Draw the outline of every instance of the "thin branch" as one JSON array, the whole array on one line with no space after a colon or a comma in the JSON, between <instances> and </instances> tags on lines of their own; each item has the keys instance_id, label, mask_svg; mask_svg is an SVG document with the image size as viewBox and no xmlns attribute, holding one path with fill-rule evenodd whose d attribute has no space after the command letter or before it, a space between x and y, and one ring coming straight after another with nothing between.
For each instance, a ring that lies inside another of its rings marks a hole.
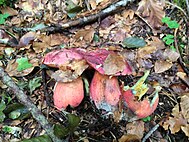
<instances>
[{"instance_id":1,"label":"thin branch","mask_svg":"<svg viewBox=\"0 0 189 142\"><path fill-rule=\"evenodd\" d=\"M11 78L4 70L1 66L0 68L0 77L3 83L9 87L13 92L21 103L25 105L31 113L34 119L38 122L51 138L53 142L62 142L63 140L58 139L54 134L53 125L50 124L45 117L41 112L32 102L28 96L17 86Z\"/></svg>"},{"instance_id":2,"label":"thin branch","mask_svg":"<svg viewBox=\"0 0 189 142\"><path fill-rule=\"evenodd\" d=\"M178 29L177 27L174 31L174 41L176 50L180 55L178 60L182 68L187 75L188 77L189 73L189 69L188 71L187 67L185 67L185 64L183 60L182 61L182 56L179 49L177 41L177 35ZM182 21L182 20L178 23L180 24Z\"/></svg>"},{"instance_id":3,"label":"thin branch","mask_svg":"<svg viewBox=\"0 0 189 142\"><path fill-rule=\"evenodd\" d=\"M146 142L147 139L158 129L160 125L158 124L156 124L146 135L142 140L142 142Z\"/></svg>"},{"instance_id":4,"label":"thin branch","mask_svg":"<svg viewBox=\"0 0 189 142\"><path fill-rule=\"evenodd\" d=\"M186 1L186 3L188 15L189 15L189 1L187 0Z\"/></svg>"},{"instance_id":5,"label":"thin branch","mask_svg":"<svg viewBox=\"0 0 189 142\"><path fill-rule=\"evenodd\" d=\"M38 29L38 30L46 32L50 32L59 31L60 33L61 29L63 31L66 29L77 26L85 25L91 22L93 22L100 18L101 19L109 15L118 10L120 10L120 8L125 7L128 3L129 2L133 2L136 0L121 0L115 3L112 3L111 5L106 8L102 10L98 13L94 14L84 17L80 18L70 21L67 22L62 24L57 24L53 26L45 26L41 29ZM32 28L14 28L14 30L15 32L24 31L30 30Z\"/></svg>"}]
</instances>

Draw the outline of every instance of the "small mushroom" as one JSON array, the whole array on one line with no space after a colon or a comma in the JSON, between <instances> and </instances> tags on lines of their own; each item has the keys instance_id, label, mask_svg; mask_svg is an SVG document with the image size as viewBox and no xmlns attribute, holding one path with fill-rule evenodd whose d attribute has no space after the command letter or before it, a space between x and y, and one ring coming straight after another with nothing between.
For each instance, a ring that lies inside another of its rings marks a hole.
<instances>
[{"instance_id":1,"label":"small mushroom","mask_svg":"<svg viewBox=\"0 0 189 142\"><path fill-rule=\"evenodd\" d=\"M93 77L92 81L90 85L90 96L92 100L93 100L95 104L98 109L102 109L108 112L113 110L112 109L118 104L121 94L121 93L117 77L112 77L105 75L100 74L98 71L96 71Z\"/></svg>"},{"instance_id":2,"label":"small mushroom","mask_svg":"<svg viewBox=\"0 0 189 142\"><path fill-rule=\"evenodd\" d=\"M63 109L67 109L65 108L69 105L73 107L77 107L82 101L84 97L84 91L82 79L80 76L79 78L71 82L63 83L65 82L56 82L54 89L54 93L53 98L55 107L60 110Z\"/></svg>"},{"instance_id":3,"label":"small mushroom","mask_svg":"<svg viewBox=\"0 0 189 142\"><path fill-rule=\"evenodd\" d=\"M155 90L152 95L154 95L152 101L150 102L148 98L144 98L142 101L141 99L143 96L148 90L148 88L146 84L144 84L145 81L149 74L149 71L146 71L143 77L141 77L133 87L126 86L123 91L123 98L126 103L126 107L127 107L136 114L137 118L144 118L152 114L155 110L158 104L159 100L158 92L161 90L161 87L157 85L156 87L155 85Z\"/></svg>"},{"instance_id":4,"label":"small mushroom","mask_svg":"<svg viewBox=\"0 0 189 142\"><path fill-rule=\"evenodd\" d=\"M100 109L107 111L105 112L110 112L114 111L117 106L120 99L121 93L119 84L118 80L116 76L121 75L131 74L132 71L131 68L124 58L116 52L110 51L103 49L97 49L99 50L94 50L85 55L84 57L89 64L91 66L96 70L91 83L90 86L90 94L91 100L93 100L97 108Z\"/></svg>"}]
</instances>

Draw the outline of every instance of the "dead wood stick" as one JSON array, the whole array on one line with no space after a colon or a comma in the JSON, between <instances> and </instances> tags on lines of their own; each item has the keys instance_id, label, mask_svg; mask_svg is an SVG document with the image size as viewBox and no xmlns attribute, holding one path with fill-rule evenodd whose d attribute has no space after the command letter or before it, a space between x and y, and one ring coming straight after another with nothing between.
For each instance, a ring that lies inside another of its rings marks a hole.
<instances>
[{"instance_id":1,"label":"dead wood stick","mask_svg":"<svg viewBox=\"0 0 189 142\"><path fill-rule=\"evenodd\" d=\"M126 6L128 2L132 2L135 0L123 0L119 1L115 3L112 4L106 8L100 11L99 13L91 15L87 17L78 18L78 19L71 21L70 21L66 23L61 25L62 28L68 28L73 27L79 25L84 25L88 23L92 22L98 19L99 18L103 18L109 15L122 7L125 7Z\"/></svg>"},{"instance_id":2,"label":"dead wood stick","mask_svg":"<svg viewBox=\"0 0 189 142\"><path fill-rule=\"evenodd\" d=\"M31 113L33 117L42 127L47 133L49 135L53 142L63 142L63 140L58 139L54 134L53 125L50 124L40 110L36 107L25 93L17 86L11 78L4 70L1 66L0 68L0 77L3 83L9 87L13 92L21 103L25 105Z\"/></svg>"},{"instance_id":3,"label":"dead wood stick","mask_svg":"<svg viewBox=\"0 0 189 142\"><path fill-rule=\"evenodd\" d=\"M127 2L133 2L136 0L120 0L120 1L113 3L109 6L99 12L95 14L92 14L88 16L84 17L69 21L65 23L61 24L56 24L52 26L46 26L41 29L36 29L38 30L46 32L63 31L66 29L77 26L85 25L91 22L93 22L100 18L101 19L106 17L116 11L119 10L124 7L129 3ZM17 32L24 31L26 32L31 30L33 28L14 28L14 31Z\"/></svg>"}]
</instances>

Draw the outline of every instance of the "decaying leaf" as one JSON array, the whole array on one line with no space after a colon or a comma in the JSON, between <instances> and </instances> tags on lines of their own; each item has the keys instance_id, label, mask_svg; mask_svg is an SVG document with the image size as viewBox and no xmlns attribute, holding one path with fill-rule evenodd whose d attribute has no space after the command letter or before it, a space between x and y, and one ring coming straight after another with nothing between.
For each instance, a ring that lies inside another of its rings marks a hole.
<instances>
[{"instance_id":1,"label":"decaying leaf","mask_svg":"<svg viewBox=\"0 0 189 142\"><path fill-rule=\"evenodd\" d=\"M27 33L21 37L20 41L19 42L19 46L21 47L28 46L31 42L32 41L36 38L36 33L34 32L29 32Z\"/></svg>"},{"instance_id":2,"label":"decaying leaf","mask_svg":"<svg viewBox=\"0 0 189 142\"><path fill-rule=\"evenodd\" d=\"M116 53L112 52L114 51L110 51L103 49L97 49L99 50L94 50L89 52L84 55L84 57L90 66L91 66L95 69L102 74L107 74L104 72L108 72L108 75L114 75L114 76L130 74L132 73L132 70L128 63L124 60L125 64L126 65L122 66L123 64L123 60L121 55L115 55ZM120 63L117 66L118 62L116 62L114 61L119 60ZM108 70L108 66L110 65L111 63L111 65ZM119 71L117 72L115 74L115 71ZM104 67L104 63L105 65L105 70ZM113 57L114 55L117 57ZM111 58L109 59L108 59L106 58ZM112 62L111 61L111 60L109 60L112 59ZM125 67L124 69L122 68ZM113 55L110 55L111 54ZM118 68L119 67L121 68Z\"/></svg>"},{"instance_id":3,"label":"decaying leaf","mask_svg":"<svg viewBox=\"0 0 189 142\"><path fill-rule=\"evenodd\" d=\"M185 134L188 136L189 136L189 132L187 131L186 133L185 130L187 130L189 126L188 121L189 119L182 114L182 111L184 111L184 113L188 111L189 110L183 110L186 108L181 108L181 112L179 109L179 105L178 104L172 109L172 113L173 117L169 117L169 118L165 123L164 121L163 128L166 130L170 129L172 134L174 134L178 132L179 130L180 132L180 129L184 130ZM185 98L185 97L182 99L187 99L188 102L189 98L189 97ZM187 105L188 107L188 103L187 101ZM185 103L184 105L186 105Z\"/></svg>"},{"instance_id":4,"label":"decaying leaf","mask_svg":"<svg viewBox=\"0 0 189 142\"><path fill-rule=\"evenodd\" d=\"M165 12L163 10L165 3L164 1L148 0L142 0L141 2L140 0L139 6L137 10L143 17L147 17L147 19L150 25L154 28L159 28L162 24L162 22L161 21L165 14Z\"/></svg>"},{"instance_id":5,"label":"decaying leaf","mask_svg":"<svg viewBox=\"0 0 189 142\"><path fill-rule=\"evenodd\" d=\"M103 68L105 72L105 74L110 75L111 75L115 74L119 72L123 72L123 69L124 71L126 64L125 66L125 61L123 57L121 55L115 54L109 54L106 59L103 65Z\"/></svg>"},{"instance_id":6,"label":"decaying leaf","mask_svg":"<svg viewBox=\"0 0 189 142\"><path fill-rule=\"evenodd\" d=\"M156 51L156 47L154 46L146 46L142 48L139 48L137 54L138 58L147 58L149 54L150 54Z\"/></svg>"},{"instance_id":7,"label":"decaying leaf","mask_svg":"<svg viewBox=\"0 0 189 142\"><path fill-rule=\"evenodd\" d=\"M139 137L137 135L133 134L125 134L127 135L123 135L118 141L119 142L140 142L141 141Z\"/></svg>"},{"instance_id":8,"label":"decaying leaf","mask_svg":"<svg viewBox=\"0 0 189 142\"><path fill-rule=\"evenodd\" d=\"M79 60L77 61L73 61L73 62L62 65L58 68L60 69L56 71L50 76L53 78L57 81L60 82L70 82L78 78L82 74L84 70L88 68L88 66L85 60Z\"/></svg>"},{"instance_id":9,"label":"decaying leaf","mask_svg":"<svg viewBox=\"0 0 189 142\"><path fill-rule=\"evenodd\" d=\"M177 60L180 56L180 54L175 51L174 51L170 49L166 49L163 54L164 54L164 56L168 58L171 62L173 62L177 61Z\"/></svg>"},{"instance_id":10,"label":"decaying leaf","mask_svg":"<svg viewBox=\"0 0 189 142\"><path fill-rule=\"evenodd\" d=\"M155 68L155 73L161 73L168 70L172 67L172 63L167 61L161 60L157 60L155 63L154 70Z\"/></svg>"},{"instance_id":11,"label":"decaying leaf","mask_svg":"<svg viewBox=\"0 0 189 142\"><path fill-rule=\"evenodd\" d=\"M75 36L76 40L85 40L87 42L91 42L93 39L95 31L93 28L89 28L91 29L85 29L78 31L77 32Z\"/></svg>"},{"instance_id":12,"label":"decaying leaf","mask_svg":"<svg viewBox=\"0 0 189 142\"><path fill-rule=\"evenodd\" d=\"M144 122L141 120L137 120L139 121L134 121L127 124L126 127L127 133L130 134L137 135L140 140L141 140L144 134Z\"/></svg>"}]
</instances>

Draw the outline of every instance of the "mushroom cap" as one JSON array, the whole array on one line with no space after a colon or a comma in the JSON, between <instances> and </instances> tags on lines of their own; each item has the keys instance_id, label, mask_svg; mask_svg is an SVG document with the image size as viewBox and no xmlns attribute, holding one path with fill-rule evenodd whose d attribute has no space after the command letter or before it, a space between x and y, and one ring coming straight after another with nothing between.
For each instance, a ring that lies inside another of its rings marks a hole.
<instances>
[{"instance_id":1,"label":"mushroom cap","mask_svg":"<svg viewBox=\"0 0 189 142\"><path fill-rule=\"evenodd\" d=\"M63 65L76 60L82 60L83 58L84 57L80 54L76 52L78 51L74 48L69 48L71 49L64 49L52 51L46 54L42 62L44 63L42 64L49 65L47 66L58 68Z\"/></svg>"},{"instance_id":2,"label":"mushroom cap","mask_svg":"<svg viewBox=\"0 0 189 142\"><path fill-rule=\"evenodd\" d=\"M150 115L154 112L157 107L159 101L159 97L157 97L152 105L150 103L148 99L146 97L144 100L140 101L139 102L133 94L131 89L128 90L123 92L123 99L125 100L127 107L131 110L136 114L138 118L144 118Z\"/></svg>"}]
</instances>

